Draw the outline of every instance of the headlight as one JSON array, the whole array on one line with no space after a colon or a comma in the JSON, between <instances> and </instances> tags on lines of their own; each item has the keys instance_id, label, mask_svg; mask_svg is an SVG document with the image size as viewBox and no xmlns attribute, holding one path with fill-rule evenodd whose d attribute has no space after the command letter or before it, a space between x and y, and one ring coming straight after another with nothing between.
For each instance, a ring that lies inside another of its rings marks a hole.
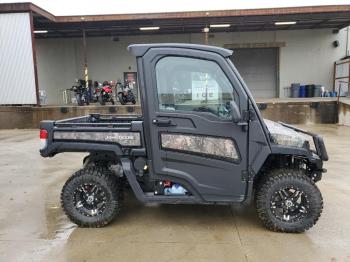
<instances>
[{"instance_id":1,"label":"headlight","mask_svg":"<svg viewBox=\"0 0 350 262\"><path fill-rule=\"evenodd\" d=\"M314 152L317 153L317 151L314 140L313 136L309 135L304 133L298 132L304 139L307 143L308 141L309 147L309 149Z\"/></svg>"}]
</instances>

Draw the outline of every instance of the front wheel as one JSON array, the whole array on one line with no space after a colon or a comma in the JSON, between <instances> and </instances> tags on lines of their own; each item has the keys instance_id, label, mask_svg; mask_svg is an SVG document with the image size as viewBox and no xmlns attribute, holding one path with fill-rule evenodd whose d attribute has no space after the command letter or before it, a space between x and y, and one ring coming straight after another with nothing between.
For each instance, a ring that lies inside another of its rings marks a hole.
<instances>
[{"instance_id":1,"label":"front wheel","mask_svg":"<svg viewBox=\"0 0 350 262\"><path fill-rule=\"evenodd\" d=\"M82 227L101 227L106 225L112 221L120 211L122 196L122 189L117 177L112 172L105 168L97 167L88 167L90 168L81 169L68 179L63 188L61 194L61 201L64 211L71 221Z\"/></svg>"},{"instance_id":2,"label":"front wheel","mask_svg":"<svg viewBox=\"0 0 350 262\"><path fill-rule=\"evenodd\" d=\"M102 95L100 95L98 99L100 104L101 105L105 105L105 101Z\"/></svg>"},{"instance_id":3,"label":"front wheel","mask_svg":"<svg viewBox=\"0 0 350 262\"><path fill-rule=\"evenodd\" d=\"M295 170L284 169L282 170L275 170L266 175L258 185L256 192L255 202L257 211L259 217L267 228L274 231L293 233L303 232L316 224L322 212L323 206L323 201L321 193L313 181L301 171Z\"/></svg>"}]
</instances>

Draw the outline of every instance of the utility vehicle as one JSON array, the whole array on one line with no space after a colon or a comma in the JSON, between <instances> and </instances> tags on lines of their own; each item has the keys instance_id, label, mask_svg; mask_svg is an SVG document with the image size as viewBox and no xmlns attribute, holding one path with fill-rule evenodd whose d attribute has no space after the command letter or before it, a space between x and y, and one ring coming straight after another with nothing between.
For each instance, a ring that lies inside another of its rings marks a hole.
<instances>
[{"instance_id":1,"label":"utility vehicle","mask_svg":"<svg viewBox=\"0 0 350 262\"><path fill-rule=\"evenodd\" d=\"M128 46L128 50L136 57L140 84L142 116L92 115L57 121L41 121L40 134L43 146L40 152L43 157L50 157L62 152L87 152L82 169L71 176L63 187L61 198L64 211L73 222L84 227L101 227L112 221L120 211L125 186L130 186L137 199L146 203L151 202L169 204L210 204L255 203L258 216L269 230L286 232L302 232L312 227L319 219L323 206L322 196L315 184L325 171L323 164L328 158L323 139L319 136L282 123L277 123L263 119L249 90L230 59L232 51L217 47L187 44L140 44Z\"/></svg>"}]
</instances>

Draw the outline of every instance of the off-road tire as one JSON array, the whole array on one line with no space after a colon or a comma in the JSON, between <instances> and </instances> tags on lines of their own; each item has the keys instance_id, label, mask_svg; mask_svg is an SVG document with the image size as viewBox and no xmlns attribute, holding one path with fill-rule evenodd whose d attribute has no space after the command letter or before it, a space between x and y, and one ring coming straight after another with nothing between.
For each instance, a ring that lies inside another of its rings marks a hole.
<instances>
[{"instance_id":1,"label":"off-road tire","mask_svg":"<svg viewBox=\"0 0 350 262\"><path fill-rule=\"evenodd\" d=\"M265 175L265 176L259 183L256 188L255 203L258 216L267 228L274 231L290 233L300 233L311 228L318 220L322 212L323 206L323 201L321 193L311 178L307 177L302 171L289 169L276 169ZM273 195L280 190L287 187L294 187L303 192L307 197L308 209L304 217L296 221L284 221L276 217L272 210L272 200Z\"/></svg>"},{"instance_id":2,"label":"off-road tire","mask_svg":"<svg viewBox=\"0 0 350 262\"><path fill-rule=\"evenodd\" d=\"M108 169L100 167L89 167L80 170L73 174L67 181L63 187L61 194L61 203L64 211L71 221L82 227L102 227L108 224L119 214L123 198L123 190L117 177ZM94 216L87 216L80 212L74 204L74 195L76 191L80 186L85 184L85 183L97 185L104 193L106 198L105 207L102 213Z\"/></svg>"},{"instance_id":3,"label":"off-road tire","mask_svg":"<svg viewBox=\"0 0 350 262\"><path fill-rule=\"evenodd\" d=\"M94 164L96 163L90 160L90 156L89 155L87 156L83 159L83 168L95 167L96 165Z\"/></svg>"}]
</instances>

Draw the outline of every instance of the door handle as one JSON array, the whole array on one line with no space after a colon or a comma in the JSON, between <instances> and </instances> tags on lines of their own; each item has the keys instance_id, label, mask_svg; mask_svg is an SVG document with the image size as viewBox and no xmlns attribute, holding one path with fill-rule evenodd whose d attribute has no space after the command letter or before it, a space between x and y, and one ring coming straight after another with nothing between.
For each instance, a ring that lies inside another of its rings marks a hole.
<instances>
[{"instance_id":1,"label":"door handle","mask_svg":"<svg viewBox=\"0 0 350 262\"><path fill-rule=\"evenodd\" d=\"M154 119L153 118L152 123L158 126L176 126L176 124L172 123L173 122L169 119Z\"/></svg>"},{"instance_id":2,"label":"door handle","mask_svg":"<svg viewBox=\"0 0 350 262\"><path fill-rule=\"evenodd\" d=\"M241 126L243 132L244 130L244 132L248 131L248 122L238 122L237 124L236 122L237 126Z\"/></svg>"}]
</instances>

